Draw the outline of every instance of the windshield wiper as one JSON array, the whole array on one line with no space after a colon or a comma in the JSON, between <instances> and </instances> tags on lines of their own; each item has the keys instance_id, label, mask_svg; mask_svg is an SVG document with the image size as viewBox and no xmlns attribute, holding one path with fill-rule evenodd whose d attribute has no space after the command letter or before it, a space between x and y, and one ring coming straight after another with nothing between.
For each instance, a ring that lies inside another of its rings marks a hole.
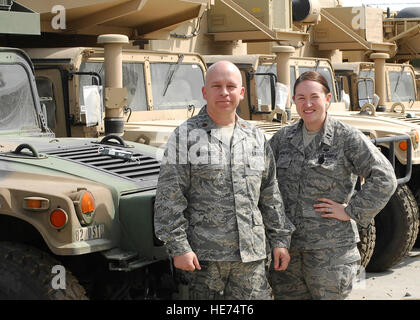
<instances>
[{"instance_id":1,"label":"windshield wiper","mask_svg":"<svg viewBox=\"0 0 420 320\"><path fill-rule=\"evenodd\" d=\"M400 79L404 71L405 67L405 65L403 65L402 69L397 79L394 91L394 93L396 92L398 85L400 81Z\"/></svg>"},{"instance_id":2,"label":"windshield wiper","mask_svg":"<svg viewBox=\"0 0 420 320\"><path fill-rule=\"evenodd\" d=\"M184 58L184 55L180 53L178 61L174 68L169 70L168 75L166 79L162 96L166 96L165 95L170 84L171 84L176 71L177 71Z\"/></svg>"}]
</instances>

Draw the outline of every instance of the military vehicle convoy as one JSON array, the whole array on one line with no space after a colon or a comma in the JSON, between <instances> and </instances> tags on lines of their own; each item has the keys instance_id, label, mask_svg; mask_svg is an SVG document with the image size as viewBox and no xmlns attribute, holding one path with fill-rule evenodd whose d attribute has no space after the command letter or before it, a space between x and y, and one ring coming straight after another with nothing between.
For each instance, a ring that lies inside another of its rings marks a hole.
<instances>
[{"instance_id":1,"label":"military vehicle convoy","mask_svg":"<svg viewBox=\"0 0 420 320\"><path fill-rule=\"evenodd\" d=\"M124 109L125 124L122 136L125 140L134 141L156 146L162 146L179 122L174 122L174 126L167 127L167 123L163 124L158 120L165 120L186 119L199 110L204 104L200 88L204 85L205 63L200 55L191 53L178 54L159 51L151 51L128 49L124 49L122 53L123 69L122 73L123 85L127 90L127 99ZM35 65L37 84L41 99L46 103L49 122L48 125L58 137L97 137L104 134L104 125L96 122L90 124L86 119L86 111L83 93L84 86L90 86L92 80L104 84L104 61L103 48L72 47L74 48L32 48L26 49Z\"/></svg>"}]
</instances>

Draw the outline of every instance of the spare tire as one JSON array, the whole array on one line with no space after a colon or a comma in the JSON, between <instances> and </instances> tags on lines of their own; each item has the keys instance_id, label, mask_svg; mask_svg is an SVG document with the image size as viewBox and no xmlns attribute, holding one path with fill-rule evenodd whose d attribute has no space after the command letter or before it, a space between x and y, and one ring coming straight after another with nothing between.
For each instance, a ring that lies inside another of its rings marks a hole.
<instances>
[{"instance_id":1,"label":"spare tire","mask_svg":"<svg viewBox=\"0 0 420 320\"><path fill-rule=\"evenodd\" d=\"M413 194L405 184L398 186L394 194L383 210L375 217L376 237L376 241L374 251L369 263L365 269L369 272L383 272L390 268L402 260L412 248L417 238L419 227L419 213L417 204Z\"/></svg>"}]
</instances>

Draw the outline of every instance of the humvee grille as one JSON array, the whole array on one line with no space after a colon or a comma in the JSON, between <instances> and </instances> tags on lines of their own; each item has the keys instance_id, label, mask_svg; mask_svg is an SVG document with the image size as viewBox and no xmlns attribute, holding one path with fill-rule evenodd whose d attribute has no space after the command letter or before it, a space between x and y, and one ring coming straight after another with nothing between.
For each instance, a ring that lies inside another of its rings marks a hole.
<instances>
[{"instance_id":1,"label":"humvee grille","mask_svg":"<svg viewBox=\"0 0 420 320\"><path fill-rule=\"evenodd\" d=\"M79 148L49 151L43 152L49 155L53 155L73 161L108 172L109 173L120 176L136 181L140 181L153 179L157 179L160 168L160 162L153 157L135 152L132 155L131 160L112 157L112 156L101 153L99 151L102 146L89 146L85 147L79 147ZM112 148L123 152L127 152L127 149L120 148L113 146Z\"/></svg>"}]
</instances>

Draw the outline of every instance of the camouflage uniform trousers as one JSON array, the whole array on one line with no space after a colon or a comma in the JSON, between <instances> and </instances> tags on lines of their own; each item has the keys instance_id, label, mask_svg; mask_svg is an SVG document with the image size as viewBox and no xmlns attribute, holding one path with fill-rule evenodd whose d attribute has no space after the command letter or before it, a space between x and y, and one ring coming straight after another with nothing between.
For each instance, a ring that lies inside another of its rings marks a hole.
<instances>
[{"instance_id":1,"label":"camouflage uniform trousers","mask_svg":"<svg viewBox=\"0 0 420 320\"><path fill-rule=\"evenodd\" d=\"M343 300L349 295L352 289L352 285L360 267L360 255L356 244L349 246L311 250L303 250L291 248L289 252L291 260L286 271L275 271L271 264L268 278L274 294L274 299L303 300Z\"/></svg>"},{"instance_id":2,"label":"camouflage uniform trousers","mask_svg":"<svg viewBox=\"0 0 420 320\"><path fill-rule=\"evenodd\" d=\"M190 300L273 300L270 286L267 278L266 259L246 263L239 261L200 261L201 270L189 271L176 270L181 272L181 276L188 286Z\"/></svg>"}]
</instances>

